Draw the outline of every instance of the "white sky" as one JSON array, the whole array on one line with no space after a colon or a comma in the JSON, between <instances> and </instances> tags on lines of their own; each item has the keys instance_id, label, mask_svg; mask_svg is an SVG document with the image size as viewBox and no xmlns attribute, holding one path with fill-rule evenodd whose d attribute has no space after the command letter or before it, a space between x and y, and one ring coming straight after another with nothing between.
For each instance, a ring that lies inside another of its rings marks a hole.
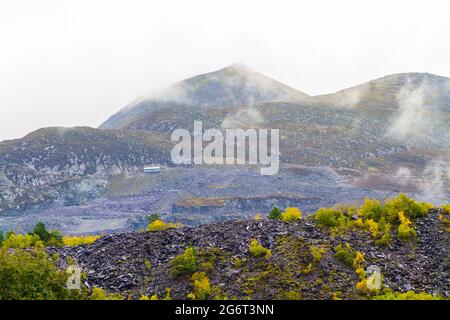
<instances>
[{"instance_id":1,"label":"white sky","mask_svg":"<svg viewBox=\"0 0 450 320\"><path fill-rule=\"evenodd\" d=\"M318 94L331 92L392 73L416 71L450 76L450 1L391 1L345 1L294 1L206 0L202 1L64 0L0 0L0 140L20 137L40 127L86 125L95 127L116 111L144 93L164 87L178 80L224 67L235 62L241 62L284 83L310 94Z\"/></svg>"}]
</instances>

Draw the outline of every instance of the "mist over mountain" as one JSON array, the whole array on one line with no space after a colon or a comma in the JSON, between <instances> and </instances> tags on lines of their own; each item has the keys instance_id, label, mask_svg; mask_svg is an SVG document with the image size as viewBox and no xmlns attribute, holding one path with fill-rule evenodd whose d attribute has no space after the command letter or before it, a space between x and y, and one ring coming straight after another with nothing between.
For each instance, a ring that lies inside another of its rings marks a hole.
<instances>
[{"instance_id":1,"label":"mist over mountain","mask_svg":"<svg viewBox=\"0 0 450 320\"><path fill-rule=\"evenodd\" d=\"M125 128L129 122L131 122L148 113L168 106L179 105L214 108L221 107L232 107L246 105L251 105L257 103L271 101L302 101L309 97L304 93L296 90L253 70L242 64L235 64L217 71L197 76L181 81L166 89L148 98L142 98L121 110L116 114L112 116L100 126L101 129L112 128Z\"/></svg>"},{"instance_id":2,"label":"mist over mountain","mask_svg":"<svg viewBox=\"0 0 450 320\"><path fill-rule=\"evenodd\" d=\"M137 227L147 213L157 212L167 220L196 224L250 216L256 211L266 212L271 206L300 206L311 212L323 205L332 205L340 202L359 201L367 196L381 199L403 191L420 200L444 203L450 199L450 79L429 74L409 73L391 75L331 94L311 97L238 63L220 70L186 79L156 94L137 100L110 117L98 128L44 128L31 133L24 138L0 143L0 214L18 216L20 223L9 220L0 221L6 229L19 225L27 226L36 221L44 220L51 226L74 233L87 232L108 228L122 230ZM277 176L262 178L250 167L220 167L173 168L169 153L174 145L170 140L171 133L180 127L192 131L194 120L201 120L204 128L280 128L281 171ZM165 167L160 175L152 176L142 174L142 168L149 163ZM26 212L26 219L19 217Z\"/></svg>"}]
</instances>

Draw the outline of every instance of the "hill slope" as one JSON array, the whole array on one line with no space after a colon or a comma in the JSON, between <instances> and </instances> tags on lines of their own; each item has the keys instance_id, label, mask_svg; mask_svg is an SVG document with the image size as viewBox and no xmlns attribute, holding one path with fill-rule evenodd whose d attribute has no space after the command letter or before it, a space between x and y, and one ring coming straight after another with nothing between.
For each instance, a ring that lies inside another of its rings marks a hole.
<instances>
[{"instance_id":1,"label":"hill slope","mask_svg":"<svg viewBox=\"0 0 450 320\"><path fill-rule=\"evenodd\" d=\"M443 110L450 112L450 80L449 78L426 73L401 73L387 76L364 83L351 88L341 90L335 93L322 95L311 97L311 100L317 103L326 104L331 106L368 108L379 108L391 110L397 110L399 107L399 100L402 100L401 93L406 94L416 90L416 94L415 98L420 98L423 104L437 104L441 105Z\"/></svg>"},{"instance_id":2,"label":"hill slope","mask_svg":"<svg viewBox=\"0 0 450 320\"><path fill-rule=\"evenodd\" d=\"M384 278L384 286L402 292L409 290L450 296L449 259L450 238L437 217L437 210L432 210L428 217L421 218L417 223L418 240L414 243L405 243L395 239L387 248L375 244L368 231L353 231L332 238L327 230L319 227L310 219L296 223L288 223L270 220L246 220L155 232L109 235L88 246L62 249L63 255L75 258L84 272L88 273L87 282L90 286L97 286L113 292L118 292L135 299L144 294L148 296L156 294L161 298L166 295L166 288L170 288L172 299L186 299L189 293L193 291L190 273L175 275L171 272L173 259L181 254L190 246L195 247L195 255L211 282L211 289L207 298L224 298L283 299L296 297L306 299L330 299L337 296L346 299L364 299L365 295L355 289L358 278L353 267L344 264L335 255L337 246L349 243L353 250L365 254L364 269L373 264L379 267ZM271 257L256 257L249 252L249 243L254 239L272 252ZM323 249L321 256L314 259L311 250L312 246Z\"/></svg>"},{"instance_id":3,"label":"hill slope","mask_svg":"<svg viewBox=\"0 0 450 320\"><path fill-rule=\"evenodd\" d=\"M21 139L0 142L0 186L2 190L0 197L0 213L11 213L18 212L35 207L45 206L58 201L61 205L73 205L97 197L106 191L105 187L110 176L123 172L140 170L145 163L164 163L165 157L163 153L165 141L155 135L150 136L142 133L137 134L129 132L113 130L101 130L84 127L75 128L44 128L31 133Z\"/></svg>"}]
</instances>

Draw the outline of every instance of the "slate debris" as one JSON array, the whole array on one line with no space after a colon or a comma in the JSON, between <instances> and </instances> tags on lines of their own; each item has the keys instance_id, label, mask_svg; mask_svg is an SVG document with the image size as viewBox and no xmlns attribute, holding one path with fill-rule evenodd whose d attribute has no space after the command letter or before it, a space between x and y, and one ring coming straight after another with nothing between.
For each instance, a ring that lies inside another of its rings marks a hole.
<instances>
[{"instance_id":1,"label":"slate debris","mask_svg":"<svg viewBox=\"0 0 450 320\"><path fill-rule=\"evenodd\" d=\"M343 236L330 237L329 231L318 226L309 218L296 223L268 220L246 220L203 225L195 227L185 227L156 232L112 234L101 238L91 245L62 248L50 248L51 253L59 253L61 258L60 267L65 267L69 256L76 260L87 276L86 283L89 287L96 286L112 292L119 292L130 298L137 298L143 294L164 296L165 288L170 288L173 299L186 299L187 294L192 291L188 276L184 277L175 277L170 272L170 261L179 254L183 253L186 247L193 246L196 250L215 249L225 253L227 259L215 263L209 275L212 285L217 285L230 297L244 298L249 295L243 292L243 286L248 279L248 273L254 275L261 261L251 256L248 251L248 245L252 239L257 239L259 243L273 252L272 257L262 264L269 264L281 269L287 268L286 261L277 250L279 237L288 236L303 240L307 249L311 245L324 245L330 248L315 268L313 273L304 275L298 274L298 279L304 282L302 293L304 299L330 299L333 292L340 291L344 298L359 298L354 286L358 280L353 269L345 266L334 257L334 248L339 244L350 243L353 249L365 254L365 266L374 265L380 267L386 287L403 292L410 290L450 297L450 268L449 255L450 241L449 234L438 219L439 209L431 209L428 216L419 219L415 224L418 236L416 241L409 243L403 243L394 236L391 244L387 247L376 245L368 232L354 230ZM268 279L269 284L251 296L258 299L276 299L278 292L284 287L283 283L273 283ZM320 277L326 279L330 274L334 274L333 281L325 283L330 287L330 293L326 293L314 282ZM244 261L244 267L238 267L231 262L232 258L238 258ZM149 261L151 265L150 271L144 261Z\"/></svg>"}]
</instances>

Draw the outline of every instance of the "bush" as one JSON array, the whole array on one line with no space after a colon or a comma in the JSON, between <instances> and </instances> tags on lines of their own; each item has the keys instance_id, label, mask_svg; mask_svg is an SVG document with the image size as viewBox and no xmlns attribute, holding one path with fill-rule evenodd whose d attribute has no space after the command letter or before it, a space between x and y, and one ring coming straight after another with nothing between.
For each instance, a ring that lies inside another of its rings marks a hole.
<instances>
[{"instance_id":1,"label":"bush","mask_svg":"<svg viewBox=\"0 0 450 320\"><path fill-rule=\"evenodd\" d=\"M31 248L27 249L17 248L11 250L5 247L0 249L0 300L52 300L79 299L83 298L82 292L78 290L70 290L66 288L68 274L63 270L58 269L55 264L46 253L42 246L39 248Z\"/></svg>"},{"instance_id":2,"label":"bush","mask_svg":"<svg viewBox=\"0 0 450 320\"><path fill-rule=\"evenodd\" d=\"M54 246L59 247L63 246L63 237L59 231L51 231L47 230L45 224L39 221L30 233L30 235L37 235L43 243L47 246Z\"/></svg>"},{"instance_id":3,"label":"bush","mask_svg":"<svg viewBox=\"0 0 450 320\"><path fill-rule=\"evenodd\" d=\"M171 262L172 267L171 271L173 275L181 275L190 274L198 270L198 263L194 248L189 246L185 251L185 252L174 258Z\"/></svg>"},{"instance_id":4,"label":"bush","mask_svg":"<svg viewBox=\"0 0 450 320\"><path fill-rule=\"evenodd\" d=\"M323 255L326 251L322 248L315 246L310 246L310 253L313 259L313 263L316 263L320 261Z\"/></svg>"},{"instance_id":5,"label":"bush","mask_svg":"<svg viewBox=\"0 0 450 320\"><path fill-rule=\"evenodd\" d=\"M171 290L170 288L166 288L165 290L166 294L164 298L161 300L172 300L171 295ZM159 298L157 294L155 294L150 297L150 298L146 296L142 296L140 300L159 300Z\"/></svg>"},{"instance_id":6,"label":"bush","mask_svg":"<svg viewBox=\"0 0 450 320\"><path fill-rule=\"evenodd\" d=\"M147 231L152 232L165 230L170 229L177 228L181 226L180 224L172 223L166 223L163 221L158 219L156 220L155 220L148 224Z\"/></svg>"},{"instance_id":7,"label":"bush","mask_svg":"<svg viewBox=\"0 0 450 320\"><path fill-rule=\"evenodd\" d=\"M64 236L63 238L63 242L64 246L75 246L87 244L91 244L93 243L101 237L98 235L89 235L87 236Z\"/></svg>"},{"instance_id":8,"label":"bush","mask_svg":"<svg viewBox=\"0 0 450 320\"><path fill-rule=\"evenodd\" d=\"M378 223L371 219L369 219L365 221L365 225L366 224L368 229L371 234L372 237L375 238L378 236L379 231L378 227Z\"/></svg>"},{"instance_id":9,"label":"bush","mask_svg":"<svg viewBox=\"0 0 450 320\"><path fill-rule=\"evenodd\" d=\"M191 280L193 283L193 287L194 291L192 296L191 294L191 299L198 299L203 300L207 298L210 294L211 292L211 287L209 279L206 274L207 273L201 272L197 272L192 275Z\"/></svg>"},{"instance_id":10,"label":"bush","mask_svg":"<svg viewBox=\"0 0 450 320\"><path fill-rule=\"evenodd\" d=\"M253 218L253 219L258 221L263 219L261 214L260 213L256 213Z\"/></svg>"},{"instance_id":11,"label":"bush","mask_svg":"<svg viewBox=\"0 0 450 320\"><path fill-rule=\"evenodd\" d=\"M442 207L444 214L450 214L450 204L447 204L443 206Z\"/></svg>"},{"instance_id":12,"label":"bush","mask_svg":"<svg viewBox=\"0 0 450 320\"><path fill-rule=\"evenodd\" d=\"M276 220L281 220L281 213L282 213L280 209L276 207L274 207L268 216L269 219Z\"/></svg>"},{"instance_id":13,"label":"bush","mask_svg":"<svg viewBox=\"0 0 450 320\"><path fill-rule=\"evenodd\" d=\"M440 214L438 216L438 220L443 224L447 226L450 226L450 219L445 216L446 215Z\"/></svg>"},{"instance_id":14,"label":"bush","mask_svg":"<svg viewBox=\"0 0 450 320\"><path fill-rule=\"evenodd\" d=\"M302 293L299 291L288 291L284 293L284 298L287 300L302 300Z\"/></svg>"},{"instance_id":15,"label":"bush","mask_svg":"<svg viewBox=\"0 0 450 320\"><path fill-rule=\"evenodd\" d=\"M336 248L336 250L335 257L346 265L350 267L354 265L353 264L356 254L351 247L349 243L345 243L347 244L345 246L339 245Z\"/></svg>"},{"instance_id":16,"label":"bush","mask_svg":"<svg viewBox=\"0 0 450 320\"><path fill-rule=\"evenodd\" d=\"M90 297L91 300L124 300L124 296L123 298L120 294L110 294L106 293L103 289L96 287L94 287L92 291L92 293Z\"/></svg>"},{"instance_id":17,"label":"bush","mask_svg":"<svg viewBox=\"0 0 450 320\"><path fill-rule=\"evenodd\" d=\"M403 212L408 218L415 219L427 215L430 206L424 203L419 203L414 200L409 198L404 194L400 193L397 197L387 200L384 208L386 216L387 221L392 223L398 221L398 212Z\"/></svg>"},{"instance_id":18,"label":"bush","mask_svg":"<svg viewBox=\"0 0 450 320\"><path fill-rule=\"evenodd\" d=\"M388 246L390 243L392 238L391 231L391 224L387 223L385 223L383 229L383 233L381 237L376 242L377 246L378 245Z\"/></svg>"},{"instance_id":19,"label":"bush","mask_svg":"<svg viewBox=\"0 0 450 320\"><path fill-rule=\"evenodd\" d=\"M271 250L267 249L260 245L256 239L254 239L250 242L249 247L249 252L255 257L259 257L264 256L268 259L271 255Z\"/></svg>"},{"instance_id":20,"label":"bush","mask_svg":"<svg viewBox=\"0 0 450 320\"><path fill-rule=\"evenodd\" d=\"M2 246L4 239L4 234L2 230L0 230L0 246Z\"/></svg>"},{"instance_id":21,"label":"bush","mask_svg":"<svg viewBox=\"0 0 450 320\"><path fill-rule=\"evenodd\" d=\"M400 219L400 224L398 228L398 235L399 239L405 241L409 241L413 240L416 236L416 231L410 226L411 222L402 211L398 213L399 221Z\"/></svg>"},{"instance_id":22,"label":"bush","mask_svg":"<svg viewBox=\"0 0 450 320\"><path fill-rule=\"evenodd\" d=\"M3 242L3 247L6 248L22 248L43 247L44 245L43 243L37 235L32 235L28 234L24 235L20 234L16 234L12 232L9 232L6 237L6 238Z\"/></svg>"},{"instance_id":23,"label":"bush","mask_svg":"<svg viewBox=\"0 0 450 320\"><path fill-rule=\"evenodd\" d=\"M365 257L364 253L357 251L356 253L355 251L355 256L353 260L353 268L356 270L360 270L364 268ZM362 273L358 271L357 274L359 275Z\"/></svg>"},{"instance_id":24,"label":"bush","mask_svg":"<svg viewBox=\"0 0 450 320\"><path fill-rule=\"evenodd\" d=\"M314 215L314 219L321 225L327 227L335 227L339 225L344 217L341 211L335 209L329 208L319 208Z\"/></svg>"},{"instance_id":25,"label":"bush","mask_svg":"<svg viewBox=\"0 0 450 320\"><path fill-rule=\"evenodd\" d=\"M302 217L302 213L298 208L292 207L288 207L281 215L281 219L286 222L291 222L300 220Z\"/></svg>"},{"instance_id":26,"label":"bush","mask_svg":"<svg viewBox=\"0 0 450 320\"><path fill-rule=\"evenodd\" d=\"M383 208L380 202L380 201L372 199L366 198L365 198L364 202L361 206L358 211L358 215L365 218L366 219L371 219L377 222L379 221L383 214Z\"/></svg>"},{"instance_id":27,"label":"bush","mask_svg":"<svg viewBox=\"0 0 450 320\"><path fill-rule=\"evenodd\" d=\"M394 292L391 290L385 290L385 292L381 295L374 296L372 299L377 300L442 300L443 298L439 296L435 296L427 293L425 292L416 293L413 291L408 291L405 293L398 292Z\"/></svg>"}]
</instances>

